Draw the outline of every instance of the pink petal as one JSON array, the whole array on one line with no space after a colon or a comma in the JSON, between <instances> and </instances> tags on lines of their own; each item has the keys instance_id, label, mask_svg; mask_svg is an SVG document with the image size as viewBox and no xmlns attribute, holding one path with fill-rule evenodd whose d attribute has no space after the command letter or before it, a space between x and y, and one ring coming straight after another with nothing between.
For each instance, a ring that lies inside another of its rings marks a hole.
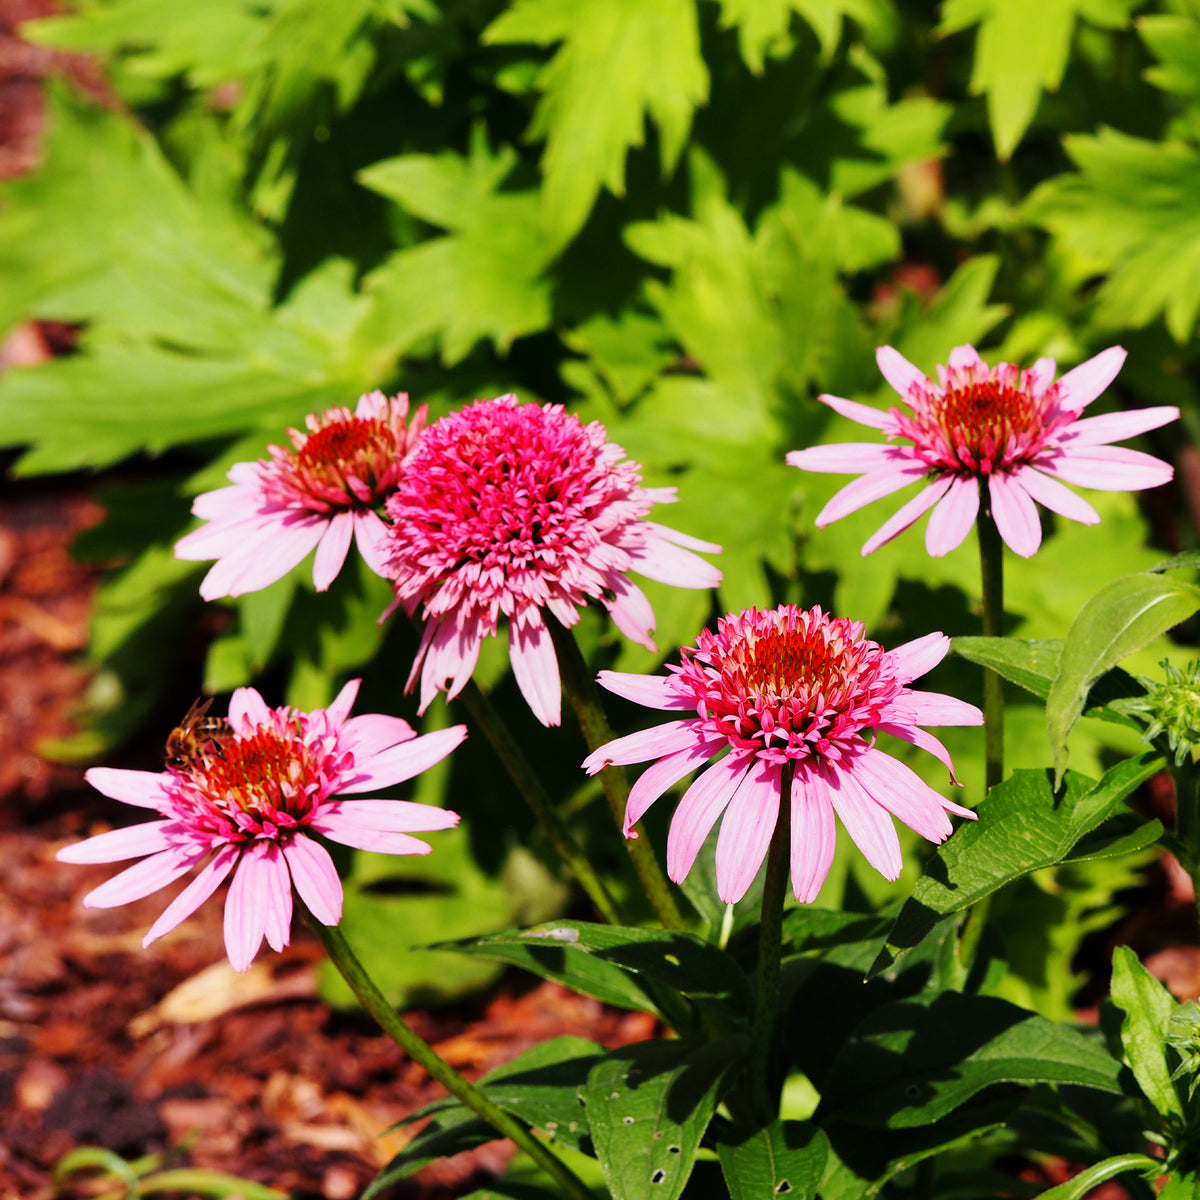
<instances>
[{"instance_id":1,"label":"pink petal","mask_svg":"<svg viewBox=\"0 0 1200 1200\"><path fill-rule=\"evenodd\" d=\"M339 732L339 744L352 751L357 763L387 748L412 739L417 735L409 723L401 718L382 714L364 714L347 720Z\"/></svg>"},{"instance_id":2,"label":"pink petal","mask_svg":"<svg viewBox=\"0 0 1200 1200\"><path fill-rule=\"evenodd\" d=\"M264 858L272 866L262 876L267 889L266 921L264 927L264 935L269 946L278 952L289 944L291 922L293 907L291 878L279 844L273 841L266 843Z\"/></svg>"},{"instance_id":3,"label":"pink petal","mask_svg":"<svg viewBox=\"0 0 1200 1200\"><path fill-rule=\"evenodd\" d=\"M898 448L885 443L840 443L820 445L786 453L786 461L789 465L809 471L831 473L864 473L871 472L895 460Z\"/></svg>"},{"instance_id":4,"label":"pink petal","mask_svg":"<svg viewBox=\"0 0 1200 1200\"><path fill-rule=\"evenodd\" d=\"M312 829L334 838L336 831L361 830L369 833L400 832L406 833L444 830L456 826L460 819L457 813L432 805L414 802L385 799L365 798L344 801L334 800L324 803L311 823Z\"/></svg>"},{"instance_id":5,"label":"pink petal","mask_svg":"<svg viewBox=\"0 0 1200 1200\"><path fill-rule=\"evenodd\" d=\"M640 524L645 528L651 531L660 539L690 550L706 553L722 553L722 545L702 540L649 520L643 520ZM651 492L657 489L644 489Z\"/></svg>"},{"instance_id":6,"label":"pink petal","mask_svg":"<svg viewBox=\"0 0 1200 1200\"><path fill-rule=\"evenodd\" d=\"M340 921L342 913L343 892L340 879L328 852L313 839L303 836L296 836L283 846L283 854L298 895L316 919L326 926L336 925Z\"/></svg>"},{"instance_id":7,"label":"pink petal","mask_svg":"<svg viewBox=\"0 0 1200 1200\"><path fill-rule=\"evenodd\" d=\"M224 845L216 854L173 900L154 923L143 939L143 948L174 929L197 910L203 902L212 896L238 860L241 852L241 846Z\"/></svg>"},{"instance_id":8,"label":"pink petal","mask_svg":"<svg viewBox=\"0 0 1200 1200\"><path fill-rule=\"evenodd\" d=\"M537 611L533 610L522 619L511 620L509 632L510 661L517 684L535 716L544 726L551 727L561 725L561 689L557 659L550 634Z\"/></svg>"},{"instance_id":9,"label":"pink petal","mask_svg":"<svg viewBox=\"0 0 1200 1200\"><path fill-rule=\"evenodd\" d=\"M695 705L685 697L680 697L670 689L671 677L646 675L602 670L597 676L597 682L608 691L634 703L655 709L691 708Z\"/></svg>"},{"instance_id":10,"label":"pink petal","mask_svg":"<svg viewBox=\"0 0 1200 1200\"><path fill-rule=\"evenodd\" d=\"M254 484L228 486L197 495L192 502L191 513L207 521L240 521L246 519L248 513L256 513L262 500L261 490L256 480ZM176 555L185 559L187 555ZM190 533L183 540L190 538Z\"/></svg>"},{"instance_id":11,"label":"pink petal","mask_svg":"<svg viewBox=\"0 0 1200 1200\"><path fill-rule=\"evenodd\" d=\"M360 555L374 574L388 579L388 565L390 557L389 528L372 509L354 511L354 529L355 539Z\"/></svg>"},{"instance_id":12,"label":"pink petal","mask_svg":"<svg viewBox=\"0 0 1200 1200\"><path fill-rule=\"evenodd\" d=\"M413 738L355 762L353 777L339 785L338 794L354 794L389 786L415 777L450 754L466 738L467 730L465 725L457 725Z\"/></svg>"},{"instance_id":13,"label":"pink petal","mask_svg":"<svg viewBox=\"0 0 1200 1200\"><path fill-rule=\"evenodd\" d=\"M1013 551L1025 558L1031 557L1040 546L1042 534L1040 519L1036 505L1015 476L1003 472L990 475L988 482L992 513L1000 536Z\"/></svg>"},{"instance_id":14,"label":"pink petal","mask_svg":"<svg viewBox=\"0 0 1200 1200\"><path fill-rule=\"evenodd\" d=\"M818 400L842 415L851 420L869 427L883 429L889 424L890 413L861 403L826 394L818 395Z\"/></svg>"},{"instance_id":15,"label":"pink petal","mask_svg":"<svg viewBox=\"0 0 1200 1200\"><path fill-rule=\"evenodd\" d=\"M1117 375L1126 357L1126 352L1119 346L1114 346L1093 357L1061 377L1058 384L1062 390L1064 407L1080 411L1101 395Z\"/></svg>"},{"instance_id":16,"label":"pink petal","mask_svg":"<svg viewBox=\"0 0 1200 1200\"><path fill-rule=\"evenodd\" d=\"M234 969L241 972L249 968L265 935L269 914L271 880L268 876L277 869L266 857L264 843L256 842L245 847L228 892L224 913L224 936L227 954Z\"/></svg>"},{"instance_id":17,"label":"pink petal","mask_svg":"<svg viewBox=\"0 0 1200 1200\"><path fill-rule=\"evenodd\" d=\"M1050 357L1043 357L1038 359L1026 373L1026 381L1034 397L1040 399L1053 381L1056 370L1056 361Z\"/></svg>"},{"instance_id":18,"label":"pink petal","mask_svg":"<svg viewBox=\"0 0 1200 1200\"><path fill-rule=\"evenodd\" d=\"M885 379L902 398L907 398L910 388L916 383L927 383L927 377L897 351L888 345L877 349L876 356L878 366Z\"/></svg>"},{"instance_id":19,"label":"pink petal","mask_svg":"<svg viewBox=\"0 0 1200 1200\"><path fill-rule=\"evenodd\" d=\"M904 712L907 720L914 724L939 726L952 725L976 726L983 723L983 714L977 707L952 696L939 693L914 690L906 693L892 705L886 706L882 711L885 716L891 718L893 710Z\"/></svg>"},{"instance_id":20,"label":"pink petal","mask_svg":"<svg viewBox=\"0 0 1200 1200\"><path fill-rule=\"evenodd\" d=\"M105 832L59 850L55 856L58 861L80 864L85 863L108 863L140 857L167 849L170 843L165 830L174 823L168 819Z\"/></svg>"},{"instance_id":21,"label":"pink petal","mask_svg":"<svg viewBox=\"0 0 1200 1200\"><path fill-rule=\"evenodd\" d=\"M946 767L952 782L957 785L961 784L955 773L952 759L947 749L940 740L926 731L909 724L902 724L882 721L876 726L877 730L892 735L932 754Z\"/></svg>"},{"instance_id":22,"label":"pink petal","mask_svg":"<svg viewBox=\"0 0 1200 1200\"><path fill-rule=\"evenodd\" d=\"M700 775L683 796L672 818L668 836L667 855L668 876L676 883L681 883L690 870L700 849L714 824L729 803L743 776L754 761L752 754L734 753L714 763Z\"/></svg>"},{"instance_id":23,"label":"pink petal","mask_svg":"<svg viewBox=\"0 0 1200 1200\"><path fill-rule=\"evenodd\" d=\"M276 523L267 535L249 544L243 544L233 553L219 559L202 581L200 591L202 598L211 601L225 596L234 597L264 588L277 581L303 560L321 539L327 523L325 518L307 516L303 519Z\"/></svg>"},{"instance_id":24,"label":"pink petal","mask_svg":"<svg viewBox=\"0 0 1200 1200\"><path fill-rule=\"evenodd\" d=\"M695 718L670 722L615 739L598 748L583 761L583 769L590 775L594 775L608 764L626 765L667 756L696 744L700 739L697 729L698 722Z\"/></svg>"},{"instance_id":25,"label":"pink petal","mask_svg":"<svg viewBox=\"0 0 1200 1200\"><path fill-rule=\"evenodd\" d=\"M861 548L864 557L886 543L908 528L940 500L949 489L953 478L947 477L931 483L903 506L876 531Z\"/></svg>"},{"instance_id":26,"label":"pink petal","mask_svg":"<svg viewBox=\"0 0 1200 1200\"><path fill-rule=\"evenodd\" d=\"M926 550L933 557L942 557L961 544L973 527L978 513L979 493L977 480L970 476L954 477L944 497L933 510L926 530Z\"/></svg>"},{"instance_id":27,"label":"pink petal","mask_svg":"<svg viewBox=\"0 0 1200 1200\"><path fill-rule=\"evenodd\" d=\"M618 629L632 641L652 651L658 650L651 636L655 623L655 617L649 601L643 592L625 576L617 572L612 572L607 580L613 597L604 597L604 603ZM636 569L651 578L656 577L645 569L645 563L635 562ZM556 696L559 691L556 658L553 665Z\"/></svg>"},{"instance_id":28,"label":"pink petal","mask_svg":"<svg viewBox=\"0 0 1200 1200\"><path fill-rule=\"evenodd\" d=\"M714 566L686 549L670 543L664 538L651 536L643 549L632 555L633 569L643 576L671 586L704 589L718 586L722 580L722 573Z\"/></svg>"},{"instance_id":29,"label":"pink petal","mask_svg":"<svg viewBox=\"0 0 1200 1200\"><path fill-rule=\"evenodd\" d=\"M878 750L868 750L854 758L844 761L842 765L864 789L870 797L915 831L934 843L941 843L952 833L953 827L941 804L941 798L917 777L912 771L897 760Z\"/></svg>"},{"instance_id":30,"label":"pink petal","mask_svg":"<svg viewBox=\"0 0 1200 1200\"><path fill-rule=\"evenodd\" d=\"M925 477L929 469L916 459L908 465L894 465L862 476L843 487L830 499L815 519L816 526L820 528L846 516L872 502L894 493Z\"/></svg>"},{"instance_id":31,"label":"pink petal","mask_svg":"<svg viewBox=\"0 0 1200 1200\"><path fill-rule=\"evenodd\" d=\"M204 846L176 846L144 859L105 882L84 897L82 903L85 908L108 908L123 905L150 895L186 872L209 851Z\"/></svg>"},{"instance_id":32,"label":"pink petal","mask_svg":"<svg viewBox=\"0 0 1200 1200\"><path fill-rule=\"evenodd\" d=\"M719 898L726 903L735 903L745 895L762 864L778 819L780 799L780 766L756 759L745 773L731 799L720 827L715 854L715 866Z\"/></svg>"},{"instance_id":33,"label":"pink petal","mask_svg":"<svg viewBox=\"0 0 1200 1200\"><path fill-rule=\"evenodd\" d=\"M356 699L361 683L361 679L352 679L345 684L331 704L324 710L327 718L334 728L341 729L344 725Z\"/></svg>"},{"instance_id":34,"label":"pink petal","mask_svg":"<svg viewBox=\"0 0 1200 1200\"><path fill-rule=\"evenodd\" d=\"M900 682L906 683L927 673L941 662L950 649L951 641L944 633L936 632L900 645L888 653Z\"/></svg>"},{"instance_id":35,"label":"pink petal","mask_svg":"<svg viewBox=\"0 0 1200 1200\"><path fill-rule=\"evenodd\" d=\"M1039 469L1070 483L1102 490L1139 490L1160 486L1173 478L1174 472L1170 465L1150 455L1122 447L1100 446L1081 451L1066 450L1058 460L1038 460L1036 464Z\"/></svg>"},{"instance_id":36,"label":"pink petal","mask_svg":"<svg viewBox=\"0 0 1200 1200\"><path fill-rule=\"evenodd\" d=\"M238 732L249 733L260 726L269 724L272 719L273 710L267 706L260 693L255 688L246 687L235 689L230 699L228 711L228 720Z\"/></svg>"},{"instance_id":37,"label":"pink petal","mask_svg":"<svg viewBox=\"0 0 1200 1200\"><path fill-rule=\"evenodd\" d=\"M169 773L162 772L154 773L144 771L102 767L93 767L85 772L84 780L103 795L137 807L159 809L169 801L170 795L166 788L172 778Z\"/></svg>"},{"instance_id":38,"label":"pink petal","mask_svg":"<svg viewBox=\"0 0 1200 1200\"><path fill-rule=\"evenodd\" d=\"M1087 525L1098 524L1100 516L1088 502L1061 484L1031 467L1026 467L1014 473L1022 485L1034 500L1060 515Z\"/></svg>"},{"instance_id":39,"label":"pink petal","mask_svg":"<svg viewBox=\"0 0 1200 1200\"><path fill-rule=\"evenodd\" d=\"M238 517L213 520L183 536L175 545L175 557L185 561L196 561L223 557L230 554L237 554L244 546L261 544L270 538L275 530L290 514L290 510L273 509L261 510L252 498L247 502L248 506Z\"/></svg>"},{"instance_id":40,"label":"pink petal","mask_svg":"<svg viewBox=\"0 0 1200 1200\"><path fill-rule=\"evenodd\" d=\"M824 766L816 786L824 785L824 792L850 836L871 865L887 879L892 882L899 877L903 866L898 837L890 816L867 794L850 773L835 766Z\"/></svg>"},{"instance_id":41,"label":"pink petal","mask_svg":"<svg viewBox=\"0 0 1200 1200\"><path fill-rule=\"evenodd\" d=\"M333 515L317 545L313 571L314 586L319 593L327 590L343 566L354 532L354 517L350 511L341 511Z\"/></svg>"},{"instance_id":42,"label":"pink petal","mask_svg":"<svg viewBox=\"0 0 1200 1200\"><path fill-rule=\"evenodd\" d=\"M659 760L646 769L630 789L623 826L625 836L630 837L633 826L638 822L653 803L666 791L695 770L726 744L724 737L701 742Z\"/></svg>"},{"instance_id":43,"label":"pink petal","mask_svg":"<svg viewBox=\"0 0 1200 1200\"><path fill-rule=\"evenodd\" d=\"M345 824L339 821L335 827L323 831L325 837L340 844L381 854L398 855L428 855L433 848L427 843L406 833L392 832L380 832L376 829Z\"/></svg>"},{"instance_id":44,"label":"pink petal","mask_svg":"<svg viewBox=\"0 0 1200 1200\"><path fill-rule=\"evenodd\" d=\"M1058 440L1065 450L1072 446L1101 445L1125 439L1162 426L1179 418L1180 410L1173 406L1160 406L1108 414L1076 420L1059 435Z\"/></svg>"},{"instance_id":45,"label":"pink petal","mask_svg":"<svg viewBox=\"0 0 1200 1200\"><path fill-rule=\"evenodd\" d=\"M423 714L435 696L448 682L447 699L454 699L470 679L478 658L481 640L477 625L459 631L451 618L443 618L435 625L427 627L421 646L425 647L418 713ZM422 652L418 651L417 662L421 661ZM411 687L411 676L407 687Z\"/></svg>"},{"instance_id":46,"label":"pink petal","mask_svg":"<svg viewBox=\"0 0 1200 1200\"><path fill-rule=\"evenodd\" d=\"M794 895L799 902L809 903L815 900L828 875L836 844L836 831L833 810L823 793L821 784L815 780L806 764L798 763L792 790L791 871Z\"/></svg>"},{"instance_id":47,"label":"pink petal","mask_svg":"<svg viewBox=\"0 0 1200 1200\"><path fill-rule=\"evenodd\" d=\"M953 369L963 369L981 365L986 366L978 352L972 345L967 344L952 348L946 364Z\"/></svg>"}]
</instances>

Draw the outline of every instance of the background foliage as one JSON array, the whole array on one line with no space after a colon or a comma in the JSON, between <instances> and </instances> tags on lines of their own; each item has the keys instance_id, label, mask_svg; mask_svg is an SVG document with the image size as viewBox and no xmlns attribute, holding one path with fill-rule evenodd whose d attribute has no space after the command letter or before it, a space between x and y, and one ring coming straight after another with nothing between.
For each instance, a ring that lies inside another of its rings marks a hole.
<instances>
[{"instance_id":1,"label":"background foliage","mask_svg":"<svg viewBox=\"0 0 1200 1200\"><path fill-rule=\"evenodd\" d=\"M211 692L254 682L275 702L321 705L351 673L367 677L361 708L414 714L401 690L416 638L400 620L377 625L389 588L362 568L344 573L327 596L313 595L307 564L268 590L205 611L196 589L204 568L172 557L194 494L221 484L229 463L259 456L306 416L380 386L442 411L509 390L602 420L655 484L680 489L665 523L725 546L719 610L790 600L857 617L889 645L931 630L977 634L977 566L969 548L932 561L915 531L864 560L857 549L888 513L880 504L818 532L812 518L843 479L787 469L787 449L859 436L814 398L819 391L889 404L872 350L891 343L927 372L963 341L1022 364L1048 352L1068 366L1119 340L1131 357L1099 407L1179 403L1189 436L1197 432L1195 328L1200 299L1200 6L1191 0L644 0L465 0L85 0L66 15L25 26L32 40L101 56L114 94L106 106L62 88L53 94L43 167L0 191L0 332L31 316L78 323L76 354L0 378L0 434L22 475L111 468L107 521L82 539L80 553L113 565L94 619L90 733L56 751L92 761L147 723L166 731L178 716L155 708L171 675L192 673ZM397 893L385 869L359 858L348 904L380 908L378 924L459 937L545 918L564 902L524 816L480 744L424 788L469 816L459 846ZM1025 638L1062 638L1079 608L1114 577L1161 560L1136 497L1096 495L1102 526L1052 525L1036 559L1007 561L1010 629ZM1073 952L1146 855L1058 869L1026 878L1031 906L1051 916L1022 924L1023 903L997 906L1016 948L1009 999L1067 1012ZM583 745L528 723L519 728L583 830L609 830L577 768ZM650 586L662 652L691 639L712 614L710 596ZM1072 767L1093 776L1139 743L1136 730L1084 719L1073 734ZM900 894L841 851L821 903L871 909ZM1013 766L1042 766L1049 750L1041 706L1015 688L1008 718ZM648 670L655 660L589 612L582 631L596 664ZM456 977L401 965L388 981L398 997L477 983L485 966L457 957ZM968 804L979 801L981 739L951 731ZM1190 547L1192 524L1152 497L1156 535ZM978 670L958 660L930 685L974 697ZM702 856L688 890L700 912L719 923ZM480 681L509 695L503 653L484 654ZM1162 458L1186 452L1170 428L1147 439ZM1155 642L1130 661L1148 672L1164 647ZM593 854L616 854L596 833Z\"/></svg>"}]
</instances>

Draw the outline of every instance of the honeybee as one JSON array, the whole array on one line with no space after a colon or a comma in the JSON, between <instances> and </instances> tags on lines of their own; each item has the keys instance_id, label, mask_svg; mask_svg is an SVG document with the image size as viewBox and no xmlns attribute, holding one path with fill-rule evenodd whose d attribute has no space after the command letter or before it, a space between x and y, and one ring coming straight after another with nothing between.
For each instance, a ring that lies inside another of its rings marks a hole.
<instances>
[{"instance_id":1,"label":"honeybee","mask_svg":"<svg viewBox=\"0 0 1200 1200\"><path fill-rule=\"evenodd\" d=\"M234 733L226 718L206 715L212 703L211 697L202 703L199 699L193 702L182 721L168 736L165 747L165 765L177 771L190 771L207 763L210 753L222 757L221 742Z\"/></svg>"}]
</instances>

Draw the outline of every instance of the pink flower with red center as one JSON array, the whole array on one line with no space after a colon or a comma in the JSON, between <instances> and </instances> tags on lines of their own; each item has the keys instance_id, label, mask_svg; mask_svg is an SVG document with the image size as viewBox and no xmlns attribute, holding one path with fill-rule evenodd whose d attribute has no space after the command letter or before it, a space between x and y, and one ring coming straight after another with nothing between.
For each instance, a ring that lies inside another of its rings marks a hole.
<instances>
[{"instance_id":1,"label":"pink flower with red center","mask_svg":"<svg viewBox=\"0 0 1200 1200\"><path fill-rule=\"evenodd\" d=\"M232 694L227 725L209 720L210 737L197 736L192 753L177 756L179 764L159 773L92 767L85 779L104 795L135 806L157 810L162 819L104 833L60 850L58 860L75 863L103 863L143 859L86 895L85 907L114 907L143 898L205 862L201 870L165 909L143 940L145 946L181 924L233 873L225 908L225 942L231 964L238 971L247 970L264 937L276 951L289 944L293 888L315 917L328 926L340 922L343 890L330 855L313 834L353 847L391 854L426 854L431 847L411 834L454 827L458 814L427 805L380 798L349 798L414 777L449 754L466 736L462 725L417 737L405 720L380 714L348 716L360 684L354 679L327 708L309 713L267 706L257 691L245 687Z\"/></svg>"},{"instance_id":2,"label":"pink flower with red center","mask_svg":"<svg viewBox=\"0 0 1200 1200\"><path fill-rule=\"evenodd\" d=\"M471 677L484 638L496 634L501 617L507 620L511 661L516 680L535 715L545 726L560 724L561 695L557 661L544 613L570 628L588 599L602 602L623 634L652 650L653 611L644 593L627 578L630 570L676 587L713 588L722 574L690 551L718 552L720 548L643 519L654 504L675 500L674 488L641 488L639 470L596 422L586 425L557 405L520 404L514 394L477 402L432 424L388 504L390 556L386 574L392 579L397 600L411 616L420 607L426 626L406 688L413 688L419 673L421 713L441 688L453 699Z\"/></svg>"},{"instance_id":3,"label":"pink flower with red center","mask_svg":"<svg viewBox=\"0 0 1200 1200\"><path fill-rule=\"evenodd\" d=\"M176 557L187 560L218 559L201 583L200 592L206 601L255 591L275 583L316 548L313 576L317 591L326 591L343 566L352 538L370 569L381 575L386 526L375 510L395 487L418 443L427 412L421 405L408 421L409 399L404 393L390 399L377 391L362 396L354 413L342 406L306 419L307 434L289 428L291 447L268 446L269 460L235 464L227 474L234 485L198 495L191 511L209 523L183 537L176 545Z\"/></svg>"},{"instance_id":4,"label":"pink flower with red center","mask_svg":"<svg viewBox=\"0 0 1200 1200\"><path fill-rule=\"evenodd\" d=\"M608 690L642 706L694 714L611 741L585 759L584 768L593 775L609 763L628 764L657 759L632 786L625 816L626 837L658 797L710 760L715 759L683 794L671 822L667 847L668 874L675 883L684 880L712 827L724 815L715 849L719 898L730 904L744 896L762 864L779 816L784 763L795 764L790 797L792 886L798 901L813 901L828 874L835 847L835 814L869 862L889 881L898 878L903 864L893 816L933 842L940 843L953 832L947 811L972 819L975 814L935 793L912 770L877 747L875 734L882 731L930 751L954 773L947 748L919 725L978 725L983 719L978 708L946 695L911 690L907 685L942 660L951 642L938 632L889 651L865 637L863 624L786 604L772 611L746 610L719 620L716 635L706 629L665 677L601 671L598 681Z\"/></svg>"},{"instance_id":5,"label":"pink flower with red center","mask_svg":"<svg viewBox=\"0 0 1200 1200\"><path fill-rule=\"evenodd\" d=\"M1139 490L1162 485L1174 476L1170 465L1146 454L1108 444L1158 427L1180 416L1177 407L1163 406L1081 419L1079 414L1111 384L1127 355L1121 347L1111 347L1055 381L1055 361L1044 357L1024 371L1006 362L989 369L972 346L955 347L935 384L890 346L876 351L880 371L909 407L911 414L894 407L887 412L827 394L818 398L844 416L882 431L893 444L830 444L788 453L789 464L811 471L863 474L834 495L815 520L820 528L916 481L927 480L927 486L893 515L861 548L864 555L886 543L932 509L925 539L929 554L941 557L962 543L976 520L983 486L999 533L1011 549L1026 558L1036 553L1042 539L1037 503L1084 525L1099 523L1096 510L1063 483L1105 490Z\"/></svg>"}]
</instances>

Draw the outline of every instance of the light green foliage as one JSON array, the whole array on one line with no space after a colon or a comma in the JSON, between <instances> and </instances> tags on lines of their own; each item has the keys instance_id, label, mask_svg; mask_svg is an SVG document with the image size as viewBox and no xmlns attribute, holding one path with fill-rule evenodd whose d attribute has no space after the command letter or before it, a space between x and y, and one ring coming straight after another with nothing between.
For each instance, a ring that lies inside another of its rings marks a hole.
<instances>
[{"instance_id":1,"label":"light green foliage","mask_svg":"<svg viewBox=\"0 0 1200 1200\"><path fill-rule=\"evenodd\" d=\"M1182 1121L1184 1115L1182 1103L1172 1080L1166 1052L1169 1021L1176 1007L1174 999L1164 986L1149 973L1127 946L1118 946L1113 955L1112 1000L1125 1014L1121 1034L1124 1050L1142 1091L1164 1118L1174 1117Z\"/></svg>"},{"instance_id":2,"label":"light green foliage","mask_svg":"<svg viewBox=\"0 0 1200 1200\"><path fill-rule=\"evenodd\" d=\"M986 94L989 121L999 158L1008 160L1031 124L1043 91L1057 91L1066 68L1076 23L1079 17L1108 28L1118 28L1128 23L1128 6L1120 0L945 0L939 32L945 36L979 24L970 88L975 94Z\"/></svg>"},{"instance_id":3,"label":"light green foliage","mask_svg":"<svg viewBox=\"0 0 1200 1200\"><path fill-rule=\"evenodd\" d=\"M629 148L642 145L647 115L657 124L663 172L672 170L686 142L695 107L708 97L708 72L700 52L694 0L520 0L488 28L484 39L493 44L563 44L539 76L539 87L543 94L528 132L532 139L545 139L543 221L549 244L557 251L579 231L602 185L619 197L625 193L625 159Z\"/></svg>"}]
</instances>

